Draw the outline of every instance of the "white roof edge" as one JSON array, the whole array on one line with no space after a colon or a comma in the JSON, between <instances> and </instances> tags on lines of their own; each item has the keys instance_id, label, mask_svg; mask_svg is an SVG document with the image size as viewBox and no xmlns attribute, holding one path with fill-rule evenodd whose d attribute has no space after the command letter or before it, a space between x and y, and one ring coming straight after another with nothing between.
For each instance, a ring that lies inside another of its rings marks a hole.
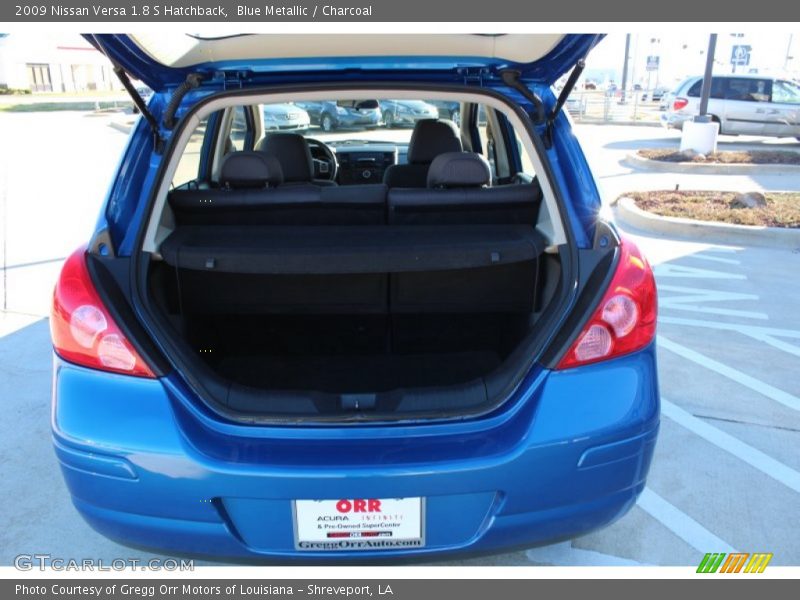
<instances>
[{"instance_id":1,"label":"white roof edge","mask_svg":"<svg viewBox=\"0 0 800 600\"><path fill-rule=\"evenodd\" d=\"M563 39L564 35L546 33L489 35L469 34L254 34L212 39L200 39L187 34L166 36L161 32L131 34L131 39L154 60L167 66L179 68L210 62L252 59L267 59L416 56L467 57L499 59L511 62L528 63L536 61L547 54Z\"/></svg>"}]
</instances>

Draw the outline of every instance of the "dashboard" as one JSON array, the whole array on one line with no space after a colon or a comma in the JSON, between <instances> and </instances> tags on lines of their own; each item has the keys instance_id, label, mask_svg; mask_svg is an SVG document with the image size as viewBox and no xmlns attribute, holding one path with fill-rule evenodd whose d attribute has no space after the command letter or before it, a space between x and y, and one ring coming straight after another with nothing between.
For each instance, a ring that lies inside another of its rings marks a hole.
<instances>
[{"instance_id":1,"label":"dashboard","mask_svg":"<svg viewBox=\"0 0 800 600\"><path fill-rule=\"evenodd\" d=\"M331 172L339 185L349 185L373 183L381 183L387 168L396 164L403 164L407 163L408 144L372 142L355 143L351 141L322 143L318 140L313 140L317 143L310 144L313 158L321 162L319 170L319 178L331 178ZM334 160L336 164L329 164Z\"/></svg>"}]
</instances>

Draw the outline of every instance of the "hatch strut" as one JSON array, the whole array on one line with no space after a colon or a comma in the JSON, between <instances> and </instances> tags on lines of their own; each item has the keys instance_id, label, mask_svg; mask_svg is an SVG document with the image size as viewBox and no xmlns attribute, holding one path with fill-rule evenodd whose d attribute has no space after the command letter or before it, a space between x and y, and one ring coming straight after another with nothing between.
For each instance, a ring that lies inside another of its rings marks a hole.
<instances>
[{"instance_id":1,"label":"hatch strut","mask_svg":"<svg viewBox=\"0 0 800 600\"><path fill-rule=\"evenodd\" d=\"M553 126L555 120L585 67L585 57L577 62L559 96L551 113L545 117L544 107L541 98L524 85L520 79L522 73L518 70L506 69L500 73L504 83L521 94L535 106L536 114L530 115L536 125L544 124L546 128L543 140L547 149L552 146Z\"/></svg>"},{"instance_id":2,"label":"hatch strut","mask_svg":"<svg viewBox=\"0 0 800 600\"><path fill-rule=\"evenodd\" d=\"M154 147L159 154L163 150L164 139L161 137L157 121L147 107L145 102L133 85L124 69L109 55L103 43L98 39L97 35L91 35L94 40L93 45L108 59L112 66L114 72L133 101L140 113L145 119L150 127L153 135Z\"/></svg>"},{"instance_id":3,"label":"hatch strut","mask_svg":"<svg viewBox=\"0 0 800 600\"><path fill-rule=\"evenodd\" d=\"M148 109L145 102L133 85L124 69L111 60L114 72L132 99L135 105L150 127L153 134L154 146L159 154L162 150L164 141L160 134L158 124L155 118Z\"/></svg>"},{"instance_id":4,"label":"hatch strut","mask_svg":"<svg viewBox=\"0 0 800 600\"><path fill-rule=\"evenodd\" d=\"M574 88L585 67L585 58L578 61L569 76L559 95L555 105L546 122L546 130L544 139L545 143L548 148L552 146L553 123L566 102L567 98Z\"/></svg>"}]
</instances>

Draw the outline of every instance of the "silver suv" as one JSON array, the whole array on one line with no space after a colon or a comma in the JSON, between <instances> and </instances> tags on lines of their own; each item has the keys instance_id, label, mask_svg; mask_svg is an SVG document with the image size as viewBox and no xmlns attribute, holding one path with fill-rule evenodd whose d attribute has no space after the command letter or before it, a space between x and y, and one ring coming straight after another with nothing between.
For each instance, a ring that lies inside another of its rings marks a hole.
<instances>
[{"instance_id":1,"label":"silver suv","mask_svg":"<svg viewBox=\"0 0 800 600\"><path fill-rule=\"evenodd\" d=\"M708 110L714 121L720 123L720 133L800 138L800 86L787 80L755 75L714 75L712 81ZM679 85L668 109L660 118L664 127L682 129L683 123L699 113L702 77L690 77Z\"/></svg>"}]
</instances>

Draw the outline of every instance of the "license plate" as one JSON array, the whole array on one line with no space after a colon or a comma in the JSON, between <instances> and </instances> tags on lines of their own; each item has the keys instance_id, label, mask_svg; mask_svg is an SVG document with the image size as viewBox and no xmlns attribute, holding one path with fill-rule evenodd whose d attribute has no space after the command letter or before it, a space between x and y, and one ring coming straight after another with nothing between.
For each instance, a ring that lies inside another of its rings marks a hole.
<instances>
[{"instance_id":1,"label":"license plate","mask_svg":"<svg viewBox=\"0 0 800 600\"><path fill-rule=\"evenodd\" d=\"M424 546L424 498L358 498L322 500L297 500L293 503L295 543L296 549L309 551L366 550L417 548Z\"/></svg>"}]
</instances>

